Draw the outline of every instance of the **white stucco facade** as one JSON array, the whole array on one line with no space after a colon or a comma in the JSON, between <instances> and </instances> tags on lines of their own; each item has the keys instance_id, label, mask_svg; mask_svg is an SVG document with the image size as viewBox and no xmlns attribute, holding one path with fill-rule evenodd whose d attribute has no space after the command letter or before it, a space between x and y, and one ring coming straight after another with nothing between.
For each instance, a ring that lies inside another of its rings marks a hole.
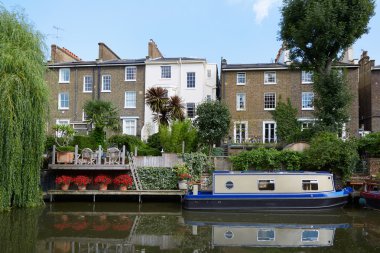
<instances>
[{"instance_id":1,"label":"white stucco facade","mask_svg":"<svg viewBox=\"0 0 380 253\"><path fill-rule=\"evenodd\" d=\"M208 99L215 100L216 98L217 72L217 64L209 64L205 59L185 58L160 58L158 59L150 59L146 60L145 77L145 91L152 87L161 87L168 90L168 97L176 95L182 98L185 108L185 114L187 104L194 103L195 107L200 103ZM149 107L145 105L144 125L141 134L142 139L145 140L151 135L158 131L158 125L153 122L153 114ZM162 69L163 65L166 70L170 69L170 75L166 72L167 78L162 77ZM191 79L190 84L188 81L189 77Z\"/></svg>"}]
</instances>

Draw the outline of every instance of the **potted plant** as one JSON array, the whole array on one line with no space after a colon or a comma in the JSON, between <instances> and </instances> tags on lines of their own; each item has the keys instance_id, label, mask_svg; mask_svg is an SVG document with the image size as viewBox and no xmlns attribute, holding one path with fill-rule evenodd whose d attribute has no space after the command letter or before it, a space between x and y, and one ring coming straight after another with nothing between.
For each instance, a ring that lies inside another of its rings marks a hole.
<instances>
[{"instance_id":1,"label":"potted plant","mask_svg":"<svg viewBox=\"0 0 380 253\"><path fill-rule=\"evenodd\" d=\"M123 174L114 178L113 182L114 184L119 186L119 188L121 191L125 191L132 186L132 177L127 174Z\"/></svg>"},{"instance_id":2,"label":"potted plant","mask_svg":"<svg viewBox=\"0 0 380 253\"><path fill-rule=\"evenodd\" d=\"M63 176L56 177L55 182L56 184L60 185L61 189L61 190L66 191L68 190L71 182L73 182L73 178L69 176L61 175Z\"/></svg>"},{"instance_id":3,"label":"potted plant","mask_svg":"<svg viewBox=\"0 0 380 253\"><path fill-rule=\"evenodd\" d=\"M188 188L188 180L191 179L192 176L189 174L189 170L186 164L182 163L175 166L175 171L177 175L178 179L178 186L180 190L187 190Z\"/></svg>"},{"instance_id":4,"label":"potted plant","mask_svg":"<svg viewBox=\"0 0 380 253\"><path fill-rule=\"evenodd\" d=\"M111 184L112 180L109 176L105 175L99 175L95 177L94 182L94 183L99 184L99 190L103 191L107 190L108 185Z\"/></svg>"},{"instance_id":5,"label":"potted plant","mask_svg":"<svg viewBox=\"0 0 380 253\"><path fill-rule=\"evenodd\" d=\"M72 126L68 125L58 125L58 124L53 126L53 130L55 130L56 131L55 140L57 147L57 163L72 163L74 159L74 148L73 146L69 146L69 144L73 137L75 132Z\"/></svg>"},{"instance_id":6,"label":"potted plant","mask_svg":"<svg viewBox=\"0 0 380 253\"><path fill-rule=\"evenodd\" d=\"M81 191L86 190L86 186L91 183L91 179L89 177L81 175L77 176L73 179L74 185L75 183L78 187L78 191L79 190Z\"/></svg>"}]
</instances>

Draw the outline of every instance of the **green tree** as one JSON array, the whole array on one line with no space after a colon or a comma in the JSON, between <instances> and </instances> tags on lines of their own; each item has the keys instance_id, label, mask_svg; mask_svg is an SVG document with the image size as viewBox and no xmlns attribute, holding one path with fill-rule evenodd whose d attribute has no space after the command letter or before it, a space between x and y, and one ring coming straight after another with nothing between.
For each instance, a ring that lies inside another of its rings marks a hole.
<instances>
[{"instance_id":1,"label":"green tree","mask_svg":"<svg viewBox=\"0 0 380 253\"><path fill-rule=\"evenodd\" d=\"M230 125L231 118L230 113L227 106L218 101L207 101L197 106L197 117L195 121L195 126L198 128L199 140L203 143L209 146L209 153L213 145L219 143L228 133Z\"/></svg>"},{"instance_id":2,"label":"green tree","mask_svg":"<svg viewBox=\"0 0 380 253\"><path fill-rule=\"evenodd\" d=\"M161 87L153 87L148 89L145 95L146 103L152 111L154 116L153 121L158 123L162 125L168 126L171 121L178 120L184 120L184 107L181 98L178 96L174 96L168 97L167 95L168 91Z\"/></svg>"},{"instance_id":3,"label":"green tree","mask_svg":"<svg viewBox=\"0 0 380 253\"><path fill-rule=\"evenodd\" d=\"M298 141L300 136L301 128L300 123L297 119L297 109L292 106L290 99L288 98L287 103L280 101L278 103L275 110L270 112L277 124L276 132L278 140L281 142L290 143Z\"/></svg>"},{"instance_id":4,"label":"green tree","mask_svg":"<svg viewBox=\"0 0 380 253\"><path fill-rule=\"evenodd\" d=\"M96 141L98 145L104 145L105 139L105 129L109 129L113 131L120 131L120 127L117 108L109 101L95 100L90 100L85 103L84 108L86 114L90 124L94 124L94 128L91 134Z\"/></svg>"},{"instance_id":5,"label":"green tree","mask_svg":"<svg viewBox=\"0 0 380 253\"><path fill-rule=\"evenodd\" d=\"M12 207L29 207L42 204L42 197L39 185L40 181L40 171L45 140L45 132L48 106L47 101L48 94L44 79L45 69L44 64L43 43L41 34L34 30L33 26L29 24L23 13L10 12L0 5L0 99L1 103L0 112L0 210Z\"/></svg>"},{"instance_id":6,"label":"green tree","mask_svg":"<svg viewBox=\"0 0 380 253\"><path fill-rule=\"evenodd\" d=\"M286 48L290 50L290 56L294 63L304 69L313 70L315 74L314 90L316 94L315 99L315 105L319 121L324 129L331 130L336 132L348 118L347 110L350 100L346 98L349 91L346 83L342 76L336 73L331 71L334 62L341 58L345 50L351 46L354 42L369 30L367 26L370 19L374 14L374 0L349 1L343 0L315 0L311 1L297 0L284 0L284 4L282 8L282 19L280 23L280 39L282 39Z\"/></svg>"}]
</instances>

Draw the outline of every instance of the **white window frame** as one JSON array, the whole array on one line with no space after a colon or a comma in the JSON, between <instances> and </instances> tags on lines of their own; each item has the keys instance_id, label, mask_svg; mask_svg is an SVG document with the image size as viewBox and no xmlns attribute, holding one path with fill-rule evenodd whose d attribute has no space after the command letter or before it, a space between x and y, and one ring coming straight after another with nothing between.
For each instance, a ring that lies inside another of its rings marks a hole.
<instances>
[{"instance_id":1,"label":"white window frame","mask_svg":"<svg viewBox=\"0 0 380 253\"><path fill-rule=\"evenodd\" d=\"M275 121L263 121L263 125L261 126L263 126L262 130L263 132L262 136L263 140L262 138L263 143L277 143L277 139L276 132L277 126ZM271 139L275 140L272 142L271 141L267 142L264 140L266 139L265 132L266 132L265 125L268 124L274 124L274 134L273 139L271 135L267 138Z\"/></svg>"},{"instance_id":2,"label":"white window frame","mask_svg":"<svg viewBox=\"0 0 380 253\"><path fill-rule=\"evenodd\" d=\"M86 122L89 121L85 118L87 118L87 116L85 112L83 108L82 113L82 122Z\"/></svg>"},{"instance_id":3,"label":"white window frame","mask_svg":"<svg viewBox=\"0 0 380 253\"><path fill-rule=\"evenodd\" d=\"M137 134L137 119L139 118L135 117L123 117L122 120L122 133L124 134L133 135L131 136L136 136ZM132 134L127 133L127 131L125 131L127 126L126 127L126 123L127 121L132 123L133 125L134 126L130 125L133 127L133 131Z\"/></svg>"},{"instance_id":4,"label":"white window frame","mask_svg":"<svg viewBox=\"0 0 380 253\"><path fill-rule=\"evenodd\" d=\"M70 68L60 68L59 71L59 83L70 83ZM68 71L68 75L67 76L65 75L65 71ZM69 79L65 79L65 77L66 77Z\"/></svg>"},{"instance_id":5,"label":"white window frame","mask_svg":"<svg viewBox=\"0 0 380 253\"><path fill-rule=\"evenodd\" d=\"M70 104L70 96L69 92L60 92L58 95L58 110L69 110ZM67 94L67 98L68 104L67 108L66 106L62 106L61 94L62 96L63 94Z\"/></svg>"},{"instance_id":6,"label":"white window frame","mask_svg":"<svg viewBox=\"0 0 380 253\"><path fill-rule=\"evenodd\" d=\"M276 71L265 71L264 74L264 84L277 84L277 80ZM271 73L272 74L274 74L274 81L269 81Z\"/></svg>"},{"instance_id":7,"label":"white window frame","mask_svg":"<svg viewBox=\"0 0 380 253\"><path fill-rule=\"evenodd\" d=\"M239 111L245 111L246 109L246 93L236 93L236 110ZM240 102L240 97L241 95L243 99L242 103L243 101L243 108L241 108L240 104L241 100Z\"/></svg>"},{"instance_id":8,"label":"white window frame","mask_svg":"<svg viewBox=\"0 0 380 253\"><path fill-rule=\"evenodd\" d=\"M126 91L125 94L124 104L124 108L136 108L137 100L137 95L136 91ZM135 99L127 100L127 94L131 94L135 95L132 97Z\"/></svg>"},{"instance_id":9,"label":"white window frame","mask_svg":"<svg viewBox=\"0 0 380 253\"><path fill-rule=\"evenodd\" d=\"M264 110L269 111L271 111L276 109L276 93L274 92L268 92L264 93ZM274 104L273 106L275 107L265 107L270 104L265 102L268 102L266 101L266 97L270 95L274 95Z\"/></svg>"},{"instance_id":10,"label":"white window frame","mask_svg":"<svg viewBox=\"0 0 380 253\"><path fill-rule=\"evenodd\" d=\"M169 65L164 65L160 67L161 71L161 79L171 79L171 66Z\"/></svg>"},{"instance_id":11,"label":"white window frame","mask_svg":"<svg viewBox=\"0 0 380 253\"><path fill-rule=\"evenodd\" d=\"M236 84L239 85L245 85L246 83L246 73L244 72L238 72L236 75ZM241 80L244 79L243 81Z\"/></svg>"},{"instance_id":12,"label":"white window frame","mask_svg":"<svg viewBox=\"0 0 380 253\"><path fill-rule=\"evenodd\" d=\"M93 79L92 75L87 75L83 76L83 92L86 93L92 93L93 87ZM91 80L91 90L90 90L85 89L89 87L87 87L88 83L86 82L86 78L90 78Z\"/></svg>"},{"instance_id":13,"label":"white window frame","mask_svg":"<svg viewBox=\"0 0 380 253\"><path fill-rule=\"evenodd\" d=\"M125 68L125 81L136 81L137 75L137 67L135 66L128 66L126 67ZM128 70L132 70L132 73L129 73ZM132 75L132 78L129 76Z\"/></svg>"},{"instance_id":14,"label":"white window frame","mask_svg":"<svg viewBox=\"0 0 380 253\"><path fill-rule=\"evenodd\" d=\"M195 118L196 114L196 106L194 102L190 102L186 103L186 111L187 117L193 119L191 118ZM189 113L189 108L192 108L188 106L190 105L193 105L193 117L190 117L188 111Z\"/></svg>"},{"instance_id":15,"label":"white window frame","mask_svg":"<svg viewBox=\"0 0 380 253\"><path fill-rule=\"evenodd\" d=\"M196 73L194 72L187 72L187 80L186 84L187 89L195 89L196 87Z\"/></svg>"},{"instance_id":16,"label":"white window frame","mask_svg":"<svg viewBox=\"0 0 380 253\"><path fill-rule=\"evenodd\" d=\"M235 122L234 123L234 143L243 143L247 141L248 139L248 121L237 121ZM244 139L243 136L241 133L241 125L244 124L245 124L245 128ZM238 128L237 125L239 125L240 136L238 141L237 139L237 132Z\"/></svg>"},{"instance_id":17,"label":"white window frame","mask_svg":"<svg viewBox=\"0 0 380 253\"><path fill-rule=\"evenodd\" d=\"M301 83L304 84L312 84L313 82L313 72L311 71L302 71L301 76Z\"/></svg>"},{"instance_id":18,"label":"white window frame","mask_svg":"<svg viewBox=\"0 0 380 253\"><path fill-rule=\"evenodd\" d=\"M314 110L314 92L302 92L301 103L301 109L305 111L310 110ZM310 99L306 100L307 97L308 99L310 95L312 95L312 99L311 100L312 106L306 106L310 104L308 102L307 104L305 103L309 101L309 100Z\"/></svg>"},{"instance_id":19,"label":"white window frame","mask_svg":"<svg viewBox=\"0 0 380 253\"><path fill-rule=\"evenodd\" d=\"M268 242L271 241L275 241L275 236L276 234L274 229L272 228L261 228L257 230L257 241L264 241ZM264 237L266 238L264 239L261 238L265 238L263 237L259 236L260 232L273 232L273 238L271 237Z\"/></svg>"},{"instance_id":20,"label":"white window frame","mask_svg":"<svg viewBox=\"0 0 380 253\"><path fill-rule=\"evenodd\" d=\"M111 75L107 74L106 75L102 75L102 81L101 92L111 92L111 89L112 79ZM108 78L109 76L109 89L104 89L105 87L104 88L106 78Z\"/></svg>"}]
</instances>

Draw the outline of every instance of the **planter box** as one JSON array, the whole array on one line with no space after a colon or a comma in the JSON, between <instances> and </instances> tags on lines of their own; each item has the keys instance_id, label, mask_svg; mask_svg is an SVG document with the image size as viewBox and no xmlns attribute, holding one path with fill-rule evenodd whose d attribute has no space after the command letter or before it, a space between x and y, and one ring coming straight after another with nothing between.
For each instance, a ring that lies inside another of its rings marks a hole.
<instances>
[{"instance_id":1,"label":"planter box","mask_svg":"<svg viewBox=\"0 0 380 253\"><path fill-rule=\"evenodd\" d=\"M74 159L74 152L68 151L60 151L58 152L57 153L57 163L61 163L66 164L73 163Z\"/></svg>"}]
</instances>

